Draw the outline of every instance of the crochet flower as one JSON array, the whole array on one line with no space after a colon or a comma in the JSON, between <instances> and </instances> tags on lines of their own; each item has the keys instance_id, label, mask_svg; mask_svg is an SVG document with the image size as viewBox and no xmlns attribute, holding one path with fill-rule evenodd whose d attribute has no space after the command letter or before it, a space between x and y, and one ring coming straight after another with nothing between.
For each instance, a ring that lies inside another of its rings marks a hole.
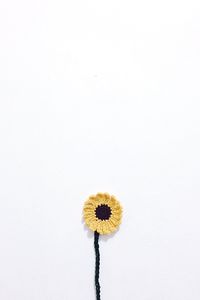
<instances>
[{"instance_id":1,"label":"crochet flower","mask_svg":"<svg viewBox=\"0 0 200 300\"><path fill-rule=\"evenodd\" d=\"M83 212L85 222L90 229L99 233L100 234L107 234L111 233L116 230L119 226L121 222L122 214L122 208L118 200L113 196L106 193L98 193L98 194L94 196L90 196L86 201L84 205Z\"/></svg>"}]
</instances>

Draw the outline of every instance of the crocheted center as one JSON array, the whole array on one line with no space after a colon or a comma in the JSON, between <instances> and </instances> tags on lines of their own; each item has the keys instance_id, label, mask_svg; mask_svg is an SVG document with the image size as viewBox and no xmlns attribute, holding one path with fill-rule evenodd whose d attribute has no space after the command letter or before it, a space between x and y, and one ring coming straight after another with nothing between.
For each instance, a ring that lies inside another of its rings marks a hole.
<instances>
[{"instance_id":1,"label":"crocheted center","mask_svg":"<svg viewBox=\"0 0 200 300\"><path fill-rule=\"evenodd\" d=\"M96 208L95 213L97 218L101 220L108 220L110 218L111 214L111 209L108 205L104 204L100 205Z\"/></svg>"}]
</instances>

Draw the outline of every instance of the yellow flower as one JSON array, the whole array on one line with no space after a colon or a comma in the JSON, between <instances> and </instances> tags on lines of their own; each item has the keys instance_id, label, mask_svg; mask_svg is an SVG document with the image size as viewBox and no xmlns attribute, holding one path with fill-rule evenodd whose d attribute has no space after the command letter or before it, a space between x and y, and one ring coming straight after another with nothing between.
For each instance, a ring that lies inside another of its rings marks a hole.
<instances>
[{"instance_id":1,"label":"yellow flower","mask_svg":"<svg viewBox=\"0 0 200 300\"><path fill-rule=\"evenodd\" d=\"M119 226L121 222L122 214L122 208L119 202L114 196L110 195L107 193L98 193L98 194L94 196L90 196L86 201L84 205L83 212L85 222L89 228L93 231L97 231L100 234L107 234L111 233L116 230Z\"/></svg>"}]
</instances>

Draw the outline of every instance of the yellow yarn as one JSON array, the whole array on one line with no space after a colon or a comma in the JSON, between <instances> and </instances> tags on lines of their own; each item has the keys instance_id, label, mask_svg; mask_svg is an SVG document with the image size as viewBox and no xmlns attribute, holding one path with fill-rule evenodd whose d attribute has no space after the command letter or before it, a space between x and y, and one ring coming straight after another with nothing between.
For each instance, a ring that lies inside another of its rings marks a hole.
<instances>
[{"instance_id":1,"label":"yellow yarn","mask_svg":"<svg viewBox=\"0 0 200 300\"><path fill-rule=\"evenodd\" d=\"M96 231L100 234L109 234L116 230L119 226L121 222L122 216L122 208L119 202L114 196L110 195L107 193L98 193L98 194L90 196L86 201L84 205L83 211L84 219L86 224L92 231ZM110 211L109 216L106 217L106 219L102 219L98 218L97 214L97 210L99 207L103 207Z\"/></svg>"}]
</instances>

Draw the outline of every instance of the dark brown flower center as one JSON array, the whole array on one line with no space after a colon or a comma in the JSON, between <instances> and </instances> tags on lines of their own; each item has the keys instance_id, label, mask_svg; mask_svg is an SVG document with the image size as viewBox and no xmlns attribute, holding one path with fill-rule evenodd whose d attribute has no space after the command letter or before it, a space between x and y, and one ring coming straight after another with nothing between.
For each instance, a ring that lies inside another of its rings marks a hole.
<instances>
[{"instance_id":1,"label":"dark brown flower center","mask_svg":"<svg viewBox=\"0 0 200 300\"><path fill-rule=\"evenodd\" d=\"M111 214L111 209L108 205L104 204L100 205L96 208L95 213L97 218L101 220L108 220L110 218Z\"/></svg>"}]
</instances>

